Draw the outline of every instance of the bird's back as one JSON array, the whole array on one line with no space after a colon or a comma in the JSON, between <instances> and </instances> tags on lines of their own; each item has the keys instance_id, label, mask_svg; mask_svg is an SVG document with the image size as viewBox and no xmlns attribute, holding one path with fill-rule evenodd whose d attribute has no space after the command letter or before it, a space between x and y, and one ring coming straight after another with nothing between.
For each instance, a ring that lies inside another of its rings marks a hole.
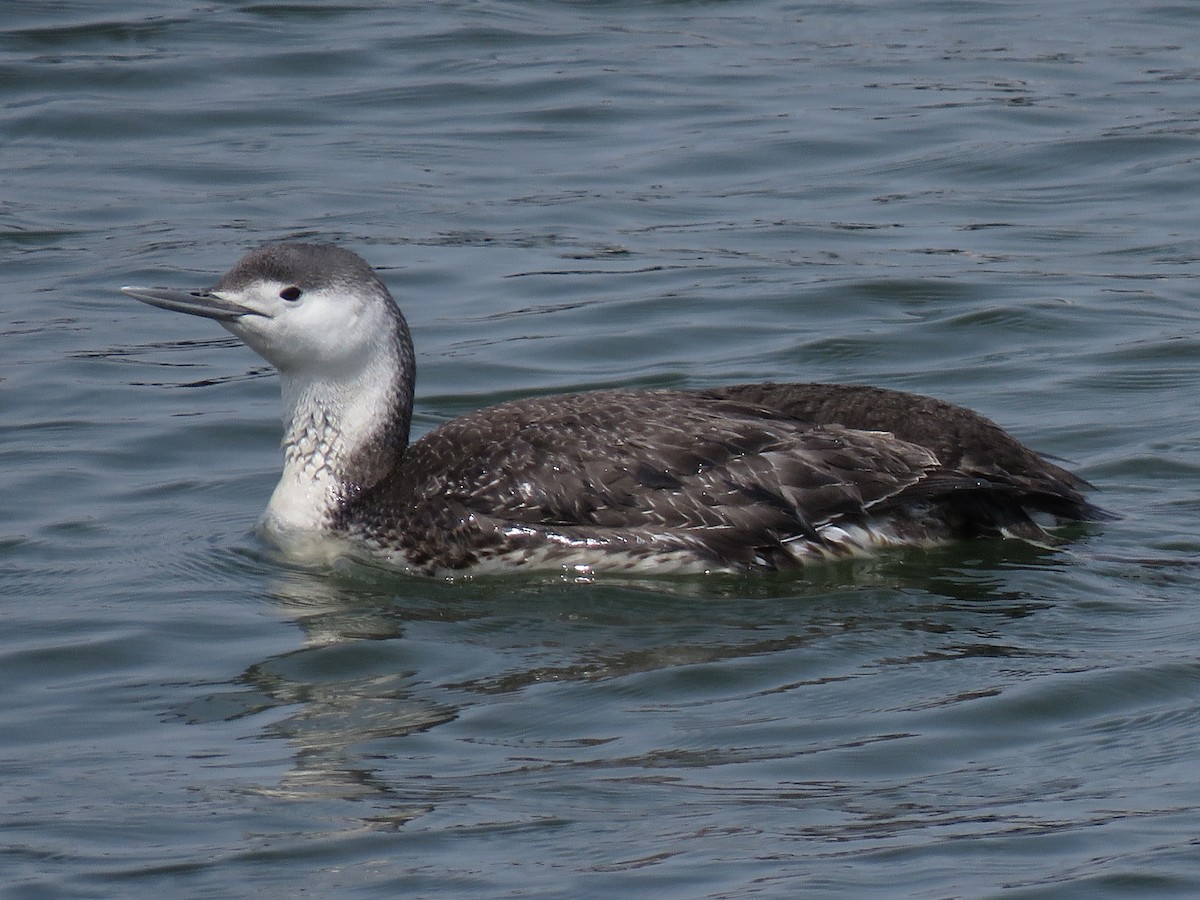
<instances>
[{"instance_id":1,"label":"bird's back","mask_svg":"<svg viewBox=\"0 0 1200 900\"><path fill-rule=\"evenodd\" d=\"M1100 512L1081 496L1086 483L1030 451L989 420L951 404L889 390L840 385L753 384L698 391L610 390L516 401L467 414L431 432L409 448L396 472L346 505L338 527L357 530L374 546L424 571L494 565L590 565L651 570L737 570L791 566L816 557L836 556L891 544L929 544L960 536L1007 533L1033 538L1044 534L1028 517L1031 510L1069 518L1094 518Z\"/></svg>"}]
</instances>

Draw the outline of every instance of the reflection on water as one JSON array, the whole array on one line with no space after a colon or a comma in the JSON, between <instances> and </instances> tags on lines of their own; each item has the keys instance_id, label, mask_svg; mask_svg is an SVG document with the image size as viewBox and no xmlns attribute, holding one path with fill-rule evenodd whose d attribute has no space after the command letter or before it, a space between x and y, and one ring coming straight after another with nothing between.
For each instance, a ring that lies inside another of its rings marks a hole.
<instances>
[{"instance_id":1,"label":"reflection on water","mask_svg":"<svg viewBox=\"0 0 1200 900\"><path fill-rule=\"evenodd\" d=\"M520 736L483 738L477 725L412 746L414 736L448 727L463 716L492 718L531 704L541 688L574 684L612 685L605 703L650 703L643 716L702 706L738 704L804 692L840 682L874 681L916 665L974 658L1020 662L1048 652L1013 642L1003 623L1035 615L1050 604L1012 589L1003 568L1062 570L1055 552L1002 541L983 541L930 554L905 553L814 568L804 583L782 578L646 579L580 585L543 578L484 579L468 584L416 579L360 567L340 574L281 572L268 597L279 616L300 626L305 646L254 663L232 683L173 710L178 719L195 724L248 717L263 719L259 739L286 742L291 763L281 781L252 788L275 798L373 800L356 818L386 828L429 813L449 796L462 803L485 772L516 780L550 762L543 755L593 771L670 770L781 760L912 737L906 733L841 734L831 741L769 742L739 749L701 744L656 749L631 757L618 734L593 734L590 720L573 727L577 708L548 706L561 725L540 721L535 734L508 720ZM908 709L932 709L1001 694L997 686L929 698ZM745 665L759 674L722 691L697 696L697 685ZM510 754L480 759L470 748L507 746ZM908 634L936 635L936 643L904 641L893 638ZM939 580L954 592L940 595L930 586ZM465 772L456 771L454 759L468 761Z\"/></svg>"}]
</instances>

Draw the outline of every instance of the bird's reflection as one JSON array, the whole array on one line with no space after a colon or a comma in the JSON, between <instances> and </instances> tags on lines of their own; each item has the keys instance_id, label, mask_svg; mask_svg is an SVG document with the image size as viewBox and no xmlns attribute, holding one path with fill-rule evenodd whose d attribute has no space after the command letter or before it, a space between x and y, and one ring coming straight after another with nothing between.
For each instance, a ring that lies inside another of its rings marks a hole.
<instances>
[{"instance_id":1,"label":"bird's reflection","mask_svg":"<svg viewBox=\"0 0 1200 900\"><path fill-rule=\"evenodd\" d=\"M454 722L467 710L548 682L595 682L679 667L723 665L729 661L815 648L849 632L921 630L937 636L945 654L1022 654L1004 640L1002 620L1034 614L1048 602L1013 589L1007 573L1016 566L1055 572L1062 562L1050 551L1027 548L1014 560L1012 544L981 542L967 550L905 554L820 568L804 580L722 577L575 584L552 579L502 579L450 584L364 570L323 573L280 571L267 597L276 614L300 628L304 646L254 663L222 690L198 698L179 714L188 721L201 722L263 717L259 736L291 745L289 771L279 782L256 789L275 798L378 799L389 810L382 816L377 803L365 819L394 826L437 805L433 784L417 790L394 777L395 761L411 751L414 737ZM886 637L879 636L875 666L914 662L888 656ZM786 679L788 690L803 685L802 679Z\"/></svg>"}]
</instances>

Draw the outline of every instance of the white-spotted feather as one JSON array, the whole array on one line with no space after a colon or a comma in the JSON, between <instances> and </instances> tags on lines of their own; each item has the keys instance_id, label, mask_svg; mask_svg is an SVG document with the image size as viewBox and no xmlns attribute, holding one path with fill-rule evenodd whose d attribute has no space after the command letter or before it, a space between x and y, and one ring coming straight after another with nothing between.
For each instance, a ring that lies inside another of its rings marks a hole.
<instances>
[{"instance_id":1,"label":"white-spotted feather","mask_svg":"<svg viewBox=\"0 0 1200 900\"><path fill-rule=\"evenodd\" d=\"M265 535L292 555L325 562L342 553L364 554L408 571L437 574L549 567L569 574L738 571L785 568L896 545L927 546L962 537L1006 534L1041 542L1049 537L1031 516L1098 520L1109 516L1082 497L1087 483L1025 447L992 422L968 410L932 399L863 385L752 384L698 391L610 390L515 401L464 415L408 445L415 366L408 326L383 283L359 256L333 245L271 244L252 251L208 291L127 288L127 293L153 305L215 319L276 367L282 380L284 472L260 523Z\"/></svg>"}]
</instances>

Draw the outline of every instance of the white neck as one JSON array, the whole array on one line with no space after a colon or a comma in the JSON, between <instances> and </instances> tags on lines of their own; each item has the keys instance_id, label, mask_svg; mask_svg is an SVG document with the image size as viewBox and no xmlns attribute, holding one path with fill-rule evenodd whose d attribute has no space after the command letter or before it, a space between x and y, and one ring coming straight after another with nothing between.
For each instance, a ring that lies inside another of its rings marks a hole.
<instances>
[{"instance_id":1,"label":"white neck","mask_svg":"<svg viewBox=\"0 0 1200 900\"><path fill-rule=\"evenodd\" d=\"M408 388L396 357L386 352L381 359L361 365L356 372L316 377L282 373L284 471L259 525L278 539L288 533L328 530L332 516L351 491L370 486L386 475L402 454L407 437L407 414L397 406ZM396 437L399 415L404 432Z\"/></svg>"}]
</instances>

